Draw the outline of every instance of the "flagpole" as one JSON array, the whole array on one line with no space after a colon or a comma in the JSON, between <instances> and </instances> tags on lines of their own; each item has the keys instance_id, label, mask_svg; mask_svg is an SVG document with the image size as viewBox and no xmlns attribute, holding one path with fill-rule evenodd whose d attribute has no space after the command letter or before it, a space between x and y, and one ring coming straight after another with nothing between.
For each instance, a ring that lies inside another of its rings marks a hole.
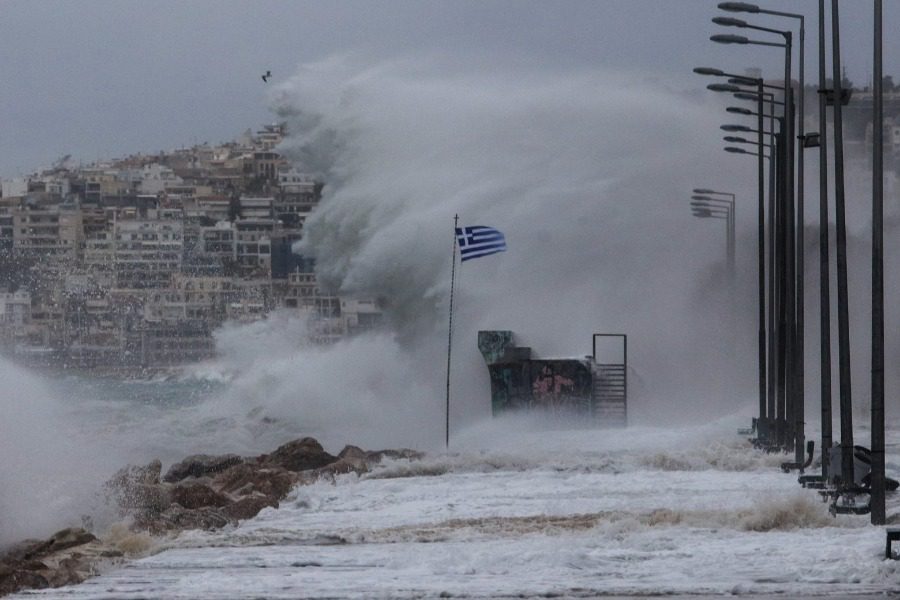
<instances>
[{"instance_id":1,"label":"flagpole","mask_svg":"<svg viewBox=\"0 0 900 600\"><path fill-rule=\"evenodd\" d=\"M450 380L451 364L452 334L453 300L455 280L455 274L456 252L457 240L456 233L458 225L458 214L454 216L453 242L450 297L449 308L448 342L447 361L446 390L445 425L445 447L449 449L450 402Z\"/></svg>"}]
</instances>

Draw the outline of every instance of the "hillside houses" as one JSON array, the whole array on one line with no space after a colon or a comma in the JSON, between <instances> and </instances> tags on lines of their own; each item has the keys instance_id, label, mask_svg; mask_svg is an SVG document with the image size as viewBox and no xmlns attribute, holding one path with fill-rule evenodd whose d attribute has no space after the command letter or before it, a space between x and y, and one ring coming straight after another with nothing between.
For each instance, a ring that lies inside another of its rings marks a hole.
<instances>
[{"instance_id":1,"label":"hillside houses","mask_svg":"<svg viewBox=\"0 0 900 600\"><path fill-rule=\"evenodd\" d=\"M311 339L322 344L377 326L382 315L372 300L332 297L319 289L311 262L291 252L294 244L302 238L304 222L321 199L322 183L292 167L276 150L284 135L283 125L268 125L255 134L245 133L239 140L219 146L201 145L153 155L138 155L77 168L67 160L26 178L3 180L0 189L0 346L26 362L83 368L100 367L152 368L178 365L211 357L214 353L213 331L227 321L246 322L264 318L272 310L290 311L309 320Z\"/></svg>"}]
</instances>

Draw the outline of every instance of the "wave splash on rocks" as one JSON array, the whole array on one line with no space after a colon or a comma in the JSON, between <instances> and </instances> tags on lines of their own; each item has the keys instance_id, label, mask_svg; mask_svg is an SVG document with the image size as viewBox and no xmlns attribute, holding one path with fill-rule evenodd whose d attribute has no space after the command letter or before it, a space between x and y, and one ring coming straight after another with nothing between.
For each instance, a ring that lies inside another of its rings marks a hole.
<instances>
[{"instance_id":1,"label":"wave splash on rocks","mask_svg":"<svg viewBox=\"0 0 900 600\"><path fill-rule=\"evenodd\" d=\"M424 454L410 449L368 451L348 444L337 456L329 454L315 438L305 437L284 444L271 453L247 458L235 454L215 455L191 455L172 465L163 476L161 460L154 460L143 466L127 465L104 484L104 494L127 524L127 533L121 525L113 528L103 540L91 533L89 518L83 526L61 530L46 540L25 540L8 549L0 558L0 596L27 589L40 589L80 583L108 566L145 553L152 545L145 537L171 534L190 529L217 529L255 516L266 507L276 508L293 487L348 473L363 474L385 458L419 460Z\"/></svg>"}]
</instances>

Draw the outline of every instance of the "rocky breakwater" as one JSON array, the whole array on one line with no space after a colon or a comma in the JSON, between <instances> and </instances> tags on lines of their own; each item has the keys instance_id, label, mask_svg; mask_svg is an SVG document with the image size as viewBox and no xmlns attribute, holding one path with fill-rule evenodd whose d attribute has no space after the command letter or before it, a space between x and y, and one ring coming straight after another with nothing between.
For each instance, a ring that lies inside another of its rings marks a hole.
<instances>
[{"instance_id":1,"label":"rocky breakwater","mask_svg":"<svg viewBox=\"0 0 900 600\"><path fill-rule=\"evenodd\" d=\"M385 458L415 460L421 458L421 453L409 449L370 451L347 445L337 456L329 454L314 438L306 437L284 444L271 453L249 458L236 455L192 455L171 466L163 476L161 461L155 460L144 466L126 466L115 474L104 486L106 496L132 531L158 536L189 529L215 529L253 517L266 507L277 507L294 486L308 484L347 473L363 474ZM125 560L128 550L109 536L101 538L82 528L70 528L58 532L48 540L29 540L16 545L0 557L0 596L24 589L55 587L79 583L103 568L104 564Z\"/></svg>"}]
</instances>

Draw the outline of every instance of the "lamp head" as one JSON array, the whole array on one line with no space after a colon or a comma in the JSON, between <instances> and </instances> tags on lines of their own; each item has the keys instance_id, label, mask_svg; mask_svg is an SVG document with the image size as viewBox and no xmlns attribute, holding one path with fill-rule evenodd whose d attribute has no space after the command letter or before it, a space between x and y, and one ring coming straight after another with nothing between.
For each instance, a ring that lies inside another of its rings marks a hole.
<instances>
[{"instance_id":1,"label":"lamp head","mask_svg":"<svg viewBox=\"0 0 900 600\"><path fill-rule=\"evenodd\" d=\"M740 88L732 84L715 83L707 85L707 89L718 92L728 92L730 93L743 91Z\"/></svg>"},{"instance_id":2,"label":"lamp head","mask_svg":"<svg viewBox=\"0 0 900 600\"><path fill-rule=\"evenodd\" d=\"M718 43L729 44L748 44L749 40L747 37L735 35L727 34L719 34L710 36L710 40Z\"/></svg>"},{"instance_id":3,"label":"lamp head","mask_svg":"<svg viewBox=\"0 0 900 600\"><path fill-rule=\"evenodd\" d=\"M759 13L761 9L757 5L741 2L722 2L717 5L719 9L729 12L734 12Z\"/></svg>"},{"instance_id":4,"label":"lamp head","mask_svg":"<svg viewBox=\"0 0 900 600\"><path fill-rule=\"evenodd\" d=\"M745 21L728 17L714 17L711 22L721 26L729 26L742 28L747 26L747 23Z\"/></svg>"}]
</instances>

